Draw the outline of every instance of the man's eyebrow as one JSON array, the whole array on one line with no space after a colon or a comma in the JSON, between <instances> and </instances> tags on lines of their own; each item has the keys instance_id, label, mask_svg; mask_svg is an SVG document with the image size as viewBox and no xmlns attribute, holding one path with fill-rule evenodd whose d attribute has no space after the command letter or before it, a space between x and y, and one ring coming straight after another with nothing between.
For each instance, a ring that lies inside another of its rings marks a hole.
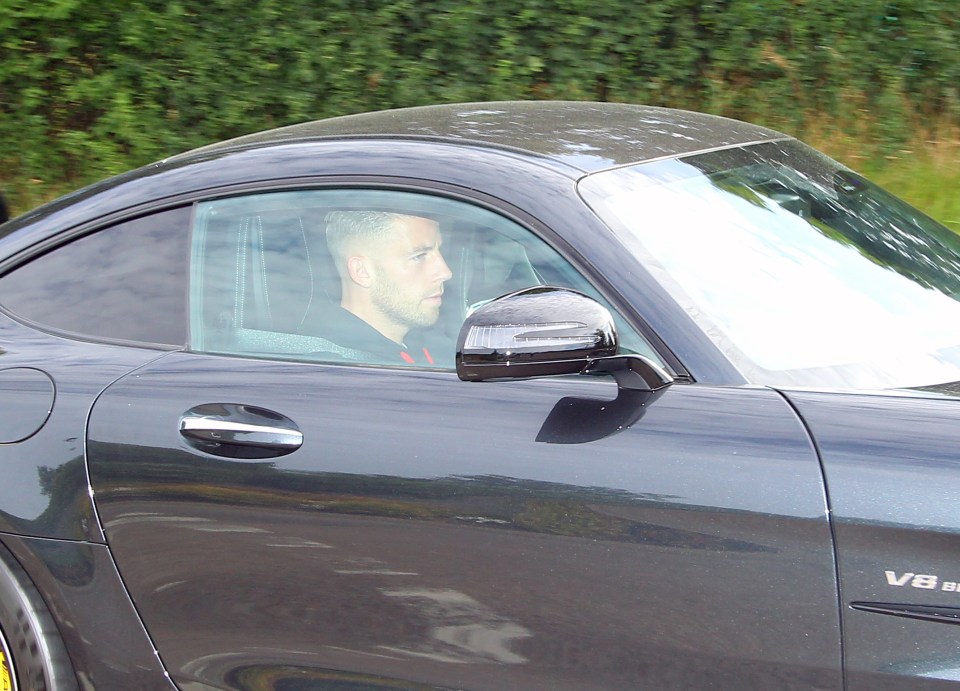
<instances>
[{"instance_id":1,"label":"man's eyebrow","mask_svg":"<svg viewBox=\"0 0 960 691\"><path fill-rule=\"evenodd\" d=\"M424 243L420 245L412 247L410 250L410 254L414 254L425 251L440 247L442 243L442 240L438 240L437 242Z\"/></svg>"}]
</instances>

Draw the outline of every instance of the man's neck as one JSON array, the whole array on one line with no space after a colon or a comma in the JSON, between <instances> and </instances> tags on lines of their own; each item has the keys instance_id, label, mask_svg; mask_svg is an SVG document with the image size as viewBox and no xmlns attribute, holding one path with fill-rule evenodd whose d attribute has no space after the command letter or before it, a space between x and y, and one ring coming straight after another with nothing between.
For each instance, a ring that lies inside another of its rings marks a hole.
<instances>
[{"instance_id":1,"label":"man's neck","mask_svg":"<svg viewBox=\"0 0 960 691\"><path fill-rule=\"evenodd\" d=\"M345 301L341 303L341 307L366 323L380 333L385 337L403 347L405 347L404 340L408 332L407 328L384 319L380 313L370 309L363 309L358 306L352 305Z\"/></svg>"}]
</instances>

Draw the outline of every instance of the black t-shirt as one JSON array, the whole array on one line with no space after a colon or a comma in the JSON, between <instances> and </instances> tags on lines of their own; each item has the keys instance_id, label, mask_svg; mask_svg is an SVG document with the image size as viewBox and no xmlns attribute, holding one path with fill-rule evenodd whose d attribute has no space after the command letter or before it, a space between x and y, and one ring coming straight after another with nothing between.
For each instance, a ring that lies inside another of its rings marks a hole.
<instances>
[{"instance_id":1,"label":"black t-shirt","mask_svg":"<svg viewBox=\"0 0 960 691\"><path fill-rule=\"evenodd\" d=\"M301 334L320 337L331 342L331 348L323 354L333 354L338 359L377 364L401 364L428 366L453 366L453 345L448 345L440 338L426 330L410 330L403 345L398 344L385 336L366 322L339 305L311 314L310 322L300 329Z\"/></svg>"}]
</instances>

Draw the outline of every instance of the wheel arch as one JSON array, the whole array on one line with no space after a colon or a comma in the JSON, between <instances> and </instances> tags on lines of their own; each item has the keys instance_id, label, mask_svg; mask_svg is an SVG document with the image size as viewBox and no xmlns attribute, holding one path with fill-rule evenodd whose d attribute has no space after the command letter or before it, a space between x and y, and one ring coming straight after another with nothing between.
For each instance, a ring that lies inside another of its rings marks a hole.
<instances>
[{"instance_id":1,"label":"wheel arch","mask_svg":"<svg viewBox=\"0 0 960 691\"><path fill-rule=\"evenodd\" d=\"M0 544L0 634L10 668L14 691L76 691L79 687L65 646L54 618L40 594L21 565L4 546Z\"/></svg>"}]
</instances>

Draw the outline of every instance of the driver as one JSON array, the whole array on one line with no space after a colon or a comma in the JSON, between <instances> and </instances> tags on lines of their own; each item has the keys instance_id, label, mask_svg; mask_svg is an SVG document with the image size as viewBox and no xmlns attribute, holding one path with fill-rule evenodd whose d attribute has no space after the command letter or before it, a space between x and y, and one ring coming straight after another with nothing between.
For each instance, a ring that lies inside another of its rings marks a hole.
<instances>
[{"instance_id":1,"label":"driver","mask_svg":"<svg viewBox=\"0 0 960 691\"><path fill-rule=\"evenodd\" d=\"M340 279L341 297L339 308L323 319L321 335L341 348L338 354L347 359L382 363L435 364L435 357L426 344L422 330L435 324L438 320L444 284L453 276L440 251L441 239L438 222L424 217L383 211L337 211L328 213L325 218L327 243Z\"/></svg>"}]
</instances>

